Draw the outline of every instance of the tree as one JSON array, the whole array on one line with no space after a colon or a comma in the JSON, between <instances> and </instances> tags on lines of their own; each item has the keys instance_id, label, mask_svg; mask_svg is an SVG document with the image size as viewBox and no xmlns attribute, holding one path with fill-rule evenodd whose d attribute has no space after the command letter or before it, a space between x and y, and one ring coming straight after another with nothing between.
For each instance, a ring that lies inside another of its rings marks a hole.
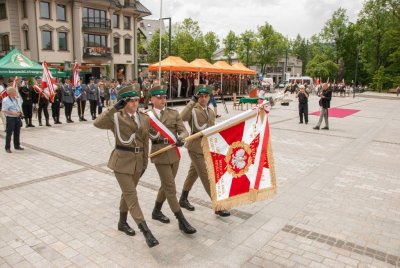
<instances>
[{"instance_id":1,"label":"tree","mask_svg":"<svg viewBox=\"0 0 400 268\"><path fill-rule=\"evenodd\" d=\"M238 43L237 50L238 56L241 61L245 62L246 66L252 65L254 62L254 51L256 39L255 33L251 30L247 30L243 33L242 33L238 39Z\"/></svg>"},{"instance_id":2,"label":"tree","mask_svg":"<svg viewBox=\"0 0 400 268\"><path fill-rule=\"evenodd\" d=\"M388 79L385 75L385 68L382 66L380 66L378 70L376 72L373 77L373 84L376 90L378 90L380 93L383 88L384 83L388 81Z\"/></svg>"},{"instance_id":3,"label":"tree","mask_svg":"<svg viewBox=\"0 0 400 268\"><path fill-rule=\"evenodd\" d=\"M228 59L229 64L231 64L232 60L232 56L236 50L237 48L237 38L234 32L232 31L231 30L223 41L224 47L225 45L224 52L224 57L225 55Z\"/></svg>"},{"instance_id":4,"label":"tree","mask_svg":"<svg viewBox=\"0 0 400 268\"><path fill-rule=\"evenodd\" d=\"M212 57L214 53L219 47L219 40L217 36L214 32L210 31L212 32L207 32L204 36L204 44L202 57L206 59L210 62L212 61Z\"/></svg>"},{"instance_id":5,"label":"tree","mask_svg":"<svg viewBox=\"0 0 400 268\"><path fill-rule=\"evenodd\" d=\"M308 39L307 41L299 35L297 35L296 39L292 41L291 46L291 50L292 54L296 55L300 60L302 60L303 65L302 72L304 75L309 58L309 50Z\"/></svg>"},{"instance_id":6,"label":"tree","mask_svg":"<svg viewBox=\"0 0 400 268\"><path fill-rule=\"evenodd\" d=\"M318 77L322 79L322 81L326 80L330 78L332 82L332 77L335 77L338 67L336 63L335 63L324 54L317 54L311 59L307 65L306 70L309 75L313 77Z\"/></svg>"},{"instance_id":7,"label":"tree","mask_svg":"<svg viewBox=\"0 0 400 268\"><path fill-rule=\"evenodd\" d=\"M203 35L201 31L197 21L193 21L191 18L187 18L180 24L175 24L175 34L172 43L172 49L174 55L178 55L187 61L191 61L201 56L204 45Z\"/></svg>"},{"instance_id":8,"label":"tree","mask_svg":"<svg viewBox=\"0 0 400 268\"><path fill-rule=\"evenodd\" d=\"M158 62L159 60L159 45L160 37L159 30L155 31L157 32L154 32L153 36L150 42L147 47L148 57L148 62L151 63ZM164 33L162 36L161 58L162 59L164 59L168 54L168 43L169 39L167 33Z\"/></svg>"},{"instance_id":9,"label":"tree","mask_svg":"<svg viewBox=\"0 0 400 268\"><path fill-rule=\"evenodd\" d=\"M264 74L266 73L266 66L269 64L275 64L282 55L285 50L286 45L285 44L285 40L283 36L279 33L275 32L273 28L270 24L266 23L264 25L258 27L257 37L257 41L255 43L255 55L256 61L261 67L261 73Z\"/></svg>"}]
</instances>

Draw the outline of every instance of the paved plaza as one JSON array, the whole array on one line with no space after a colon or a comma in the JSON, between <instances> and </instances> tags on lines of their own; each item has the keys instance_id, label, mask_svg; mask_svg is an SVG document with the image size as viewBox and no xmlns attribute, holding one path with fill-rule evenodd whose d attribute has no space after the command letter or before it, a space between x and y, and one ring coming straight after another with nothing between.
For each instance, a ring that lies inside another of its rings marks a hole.
<instances>
[{"instance_id":1,"label":"paved plaza","mask_svg":"<svg viewBox=\"0 0 400 268\"><path fill-rule=\"evenodd\" d=\"M0 267L335 267L400 267L400 98L393 95L364 94L354 97L334 97L331 103L335 107L361 110L345 118L330 118L330 130L312 130L319 117L310 115L309 125L299 124L296 99L287 106L275 105L269 115L277 179L277 195L272 199L234 208L231 217L221 218L214 214L208 197L199 180L190 194L190 200L196 208L194 212L183 211L187 219L198 231L193 235L185 235L179 231L177 221L166 203L162 211L172 220L167 225L150 219L160 182L154 165L150 163L138 186L139 200L149 227L161 244L150 249L131 218L127 221L136 230L136 236L130 237L117 230L120 191L117 181L106 165L113 146L113 133L94 128L92 121L78 122L75 106L73 111L75 123L22 129L21 139L24 150L6 154L3 148L0 152ZM176 180L179 197L190 163L186 150L183 155ZM227 102L229 114L225 113L219 103L220 122L241 111L232 109L232 102ZM310 96L309 112L318 111L318 97ZM184 106L176 106L180 111ZM4 141L4 131L0 135Z\"/></svg>"}]
</instances>

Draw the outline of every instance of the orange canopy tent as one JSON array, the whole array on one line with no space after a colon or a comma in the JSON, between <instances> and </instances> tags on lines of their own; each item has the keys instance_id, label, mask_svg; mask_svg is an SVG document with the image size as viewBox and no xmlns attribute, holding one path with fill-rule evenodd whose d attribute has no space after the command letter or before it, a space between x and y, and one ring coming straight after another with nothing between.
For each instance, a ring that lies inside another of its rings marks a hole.
<instances>
[{"instance_id":1,"label":"orange canopy tent","mask_svg":"<svg viewBox=\"0 0 400 268\"><path fill-rule=\"evenodd\" d=\"M182 71L183 72L197 72L198 68L195 67L181 58L176 56L170 56L161 61L161 71L165 71L178 72ZM159 62L157 63L151 64L148 69L150 71L158 71L159 69Z\"/></svg>"},{"instance_id":2,"label":"orange canopy tent","mask_svg":"<svg viewBox=\"0 0 400 268\"><path fill-rule=\"evenodd\" d=\"M205 72L216 73L220 73L221 71L222 70L218 68L213 65L206 60L204 59L196 59L189 63L193 66L197 68L198 68L198 72Z\"/></svg>"},{"instance_id":3,"label":"orange canopy tent","mask_svg":"<svg viewBox=\"0 0 400 268\"><path fill-rule=\"evenodd\" d=\"M256 71L250 69L245 66L241 63L239 62L240 63L236 63L232 65L232 67L242 72L241 74L245 74L254 75L256 74Z\"/></svg>"},{"instance_id":4,"label":"orange canopy tent","mask_svg":"<svg viewBox=\"0 0 400 268\"><path fill-rule=\"evenodd\" d=\"M220 69L221 74L222 73L229 74L240 74L240 72L239 70L234 68L230 65L224 61L218 61L213 64L216 68Z\"/></svg>"}]
</instances>

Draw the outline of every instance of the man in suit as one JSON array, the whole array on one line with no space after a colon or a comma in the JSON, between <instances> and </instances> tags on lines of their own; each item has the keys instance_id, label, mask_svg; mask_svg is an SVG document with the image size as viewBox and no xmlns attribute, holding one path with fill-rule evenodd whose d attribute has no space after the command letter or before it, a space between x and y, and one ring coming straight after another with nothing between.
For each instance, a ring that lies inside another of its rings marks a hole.
<instances>
[{"instance_id":1,"label":"man in suit","mask_svg":"<svg viewBox=\"0 0 400 268\"><path fill-rule=\"evenodd\" d=\"M60 88L56 88L55 91L53 100L51 104L52 115L54 122L54 124L63 124L59 121L60 119L60 107L62 100L62 93Z\"/></svg>"},{"instance_id":2,"label":"man in suit","mask_svg":"<svg viewBox=\"0 0 400 268\"><path fill-rule=\"evenodd\" d=\"M138 112L139 100L139 93L133 89L133 85L127 85L118 92L118 102L110 109L102 113L94 122L94 126L101 129L111 130L115 136L115 148L112 152L108 163L108 167L113 170L122 192L119 210L120 210L120 217L118 225L119 230L131 236L135 235L135 231L127 224L127 215L129 210L132 217L144 235L148 246L151 247L158 245L159 243L152 234L146 223L138 200L136 188L140 178L146 169L148 164L149 136L150 123L147 115Z\"/></svg>"},{"instance_id":3,"label":"man in suit","mask_svg":"<svg viewBox=\"0 0 400 268\"><path fill-rule=\"evenodd\" d=\"M171 221L161 211L163 203L167 200L172 211L178 220L179 224L179 229L188 234L196 233L196 229L191 226L184 217L176 196L176 192L175 177L178 170L180 159L179 147L184 145L184 140L188 135L178 111L166 107L166 102L167 92L165 88L160 86L152 87L151 94L151 100L154 107L148 113L153 123L150 131L150 137L152 141L152 146L151 153L155 152L171 144L175 144L177 147L164 152L152 158L151 162L155 164L158 173L160 177L161 185L156 199L155 206L152 213L152 218L163 223L168 223ZM162 132L156 129L164 129ZM153 124L157 125L157 128L153 126Z\"/></svg>"},{"instance_id":4,"label":"man in suit","mask_svg":"<svg viewBox=\"0 0 400 268\"><path fill-rule=\"evenodd\" d=\"M32 124L33 108L33 102L34 92L33 88L28 86L26 79L23 79L21 86L19 88L19 92L22 99L23 100L22 107L23 112L25 121L25 127L36 127Z\"/></svg>"},{"instance_id":5,"label":"man in suit","mask_svg":"<svg viewBox=\"0 0 400 268\"><path fill-rule=\"evenodd\" d=\"M62 85L61 90L62 101L64 105L65 113L65 115L67 123L71 123L75 122L71 119L72 110L73 108L74 98L74 94L71 83L70 78L71 77L66 77L65 79L65 83Z\"/></svg>"},{"instance_id":6,"label":"man in suit","mask_svg":"<svg viewBox=\"0 0 400 268\"><path fill-rule=\"evenodd\" d=\"M88 98L90 105L90 112L92 117L92 121L96 119L96 110L98 103L99 99L98 88L94 81L95 79L96 78L92 77L91 76L89 85L87 87Z\"/></svg>"},{"instance_id":7,"label":"man in suit","mask_svg":"<svg viewBox=\"0 0 400 268\"><path fill-rule=\"evenodd\" d=\"M329 87L328 83L324 83L322 86L322 91L320 95L319 94L320 97L319 104L321 108L319 120L317 124L313 129L318 130L319 130L323 119L324 119L325 123L325 127L321 128L321 129L325 130L329 130L328 114L328 110L330 107L330 103L332 96L332 92L330 88Z\"/></svg>"},{"instance_id":8,"label":"man in suit","mask_svg":"<svg viewBox=\"0 0 400 268\"><path fill-rule=\"evenodd\" d=\"M195 93L192 97L192 99L187 105L181 113L182 120L188 122L191 128L191 133L192 135L201 131L211 126L215 125L215 118L216 116L212 109L207 105L210 98L211 88L205 85L199 85ZM201 145L201 137L200 137L187 142L187 148L191 159L191 163L188 174L184 183L181 197L179 201L180 206L191 211L195 209L188 200L188 194L199 176L205 190L210 197L210 187L205 160ZM230 216L230 212L226 210L221 210L214 213L223 217Z\"/></svg>"}]
</instances>

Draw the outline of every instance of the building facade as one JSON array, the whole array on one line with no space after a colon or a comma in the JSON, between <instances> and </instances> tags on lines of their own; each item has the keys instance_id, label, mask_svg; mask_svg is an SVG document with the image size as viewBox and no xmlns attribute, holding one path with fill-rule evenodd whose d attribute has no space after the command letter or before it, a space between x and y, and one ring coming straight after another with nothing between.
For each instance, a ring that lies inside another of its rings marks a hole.
<instances>
[{"instance_id":1,"label":"building facade","mask_svg":"<svg viewBox=\"0 0 400 268\"><path fill-rule=\"evenodd\" d=\"M137 76L138 69L137 58L137 33L138 23L143 17L152 14L139 1L131 0L98 0L94 1L76 0L0 0L0 56L6 54L12 46L19 49L30 59L40 62L46 61L50 67L54 67L66 72L70 71L76 60L81 67L81 73L85 75L85 79L92 75L98 78L104 76L131 79Z\"/></svg>"}]
</instances>

